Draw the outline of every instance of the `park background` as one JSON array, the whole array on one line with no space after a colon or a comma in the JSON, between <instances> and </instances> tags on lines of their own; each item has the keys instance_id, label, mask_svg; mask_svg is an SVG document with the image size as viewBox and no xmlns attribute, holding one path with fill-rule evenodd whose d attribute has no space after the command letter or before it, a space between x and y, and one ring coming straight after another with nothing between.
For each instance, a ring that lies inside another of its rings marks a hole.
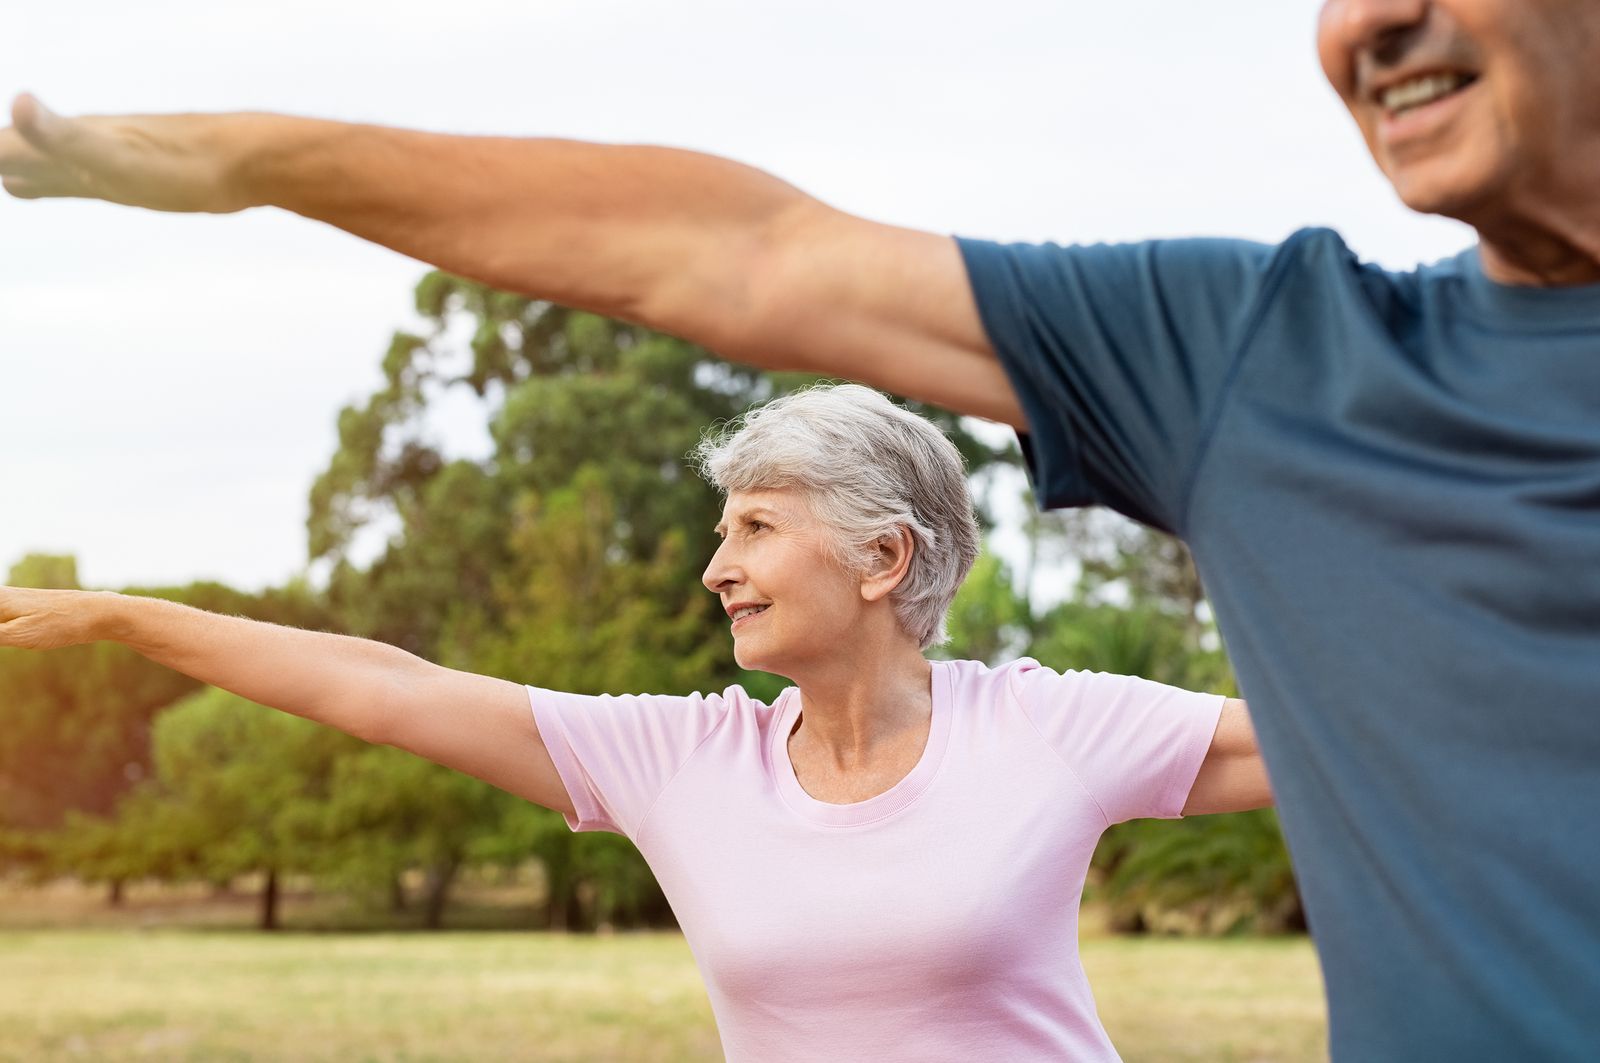
<instances>
[{"instance_id":1,"label":"park background","mask_svg":"<svg viewBox=\"0 0 1600 1063\"><path fill-rule=\"evenodd\" d=\"M703 427L806 379L745 372L668 337L482 289L281 211L179 219L90 203L0 204L0 567L16 584L137 590L243 615L376 637L453 666L584 692L779 687L771 677L740 674L699 571L712 547L715 499L682 462ZM891 222L974 236L1071 242L1221 234L1276 241L1302 225L1333 225L1365 256L1398 268L1458 251L1470 234L1399 208L1315 66L1312 0L1184 4L746 2L284 3L260 10L157 0L134 8L67 3L12 12L0 40L0 91L33 90L63 113L258 109L457 131L662 143L713 151L759 165L846 209ZM706 1059L716 1048L700 984L649 872L620 838L568 834L556 817L450 773L206 690L110 645L40 655L0 652L0 1057ZM1118 827L1097 852L1085 956L1109 1030L1128 1059L1316 1059L1322 1052L1320 989L1289 867L1270 812ZM1175 544L1103 515L1034 514L1008 431L943 417L971 463L991 545L957 603L947 654L994 660L1026 652L1057 668L1096 668L1228 691L1232 679L1191 568Z\"/></svg>"}]
</instances>

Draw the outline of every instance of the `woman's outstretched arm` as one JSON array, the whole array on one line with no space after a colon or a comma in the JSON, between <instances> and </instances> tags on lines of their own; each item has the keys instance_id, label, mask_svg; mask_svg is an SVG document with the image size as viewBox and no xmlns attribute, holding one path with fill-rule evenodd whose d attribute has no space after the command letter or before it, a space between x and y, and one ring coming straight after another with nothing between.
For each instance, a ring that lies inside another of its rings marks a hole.
<instances>
[{"instance_id":1,"label":"woman's outstretched arm","mask_svg":"<svg viewBox=\"0 0 1600 1063\"><path fill-rule=\"evenodd\" d=\"M1225 702L1212 742L1183 809L1184 815L1232 812L1272 806L1274 801L1265 765L1260 753L1246 703L1236 698Z\"/></svg>"},{"instance_id":2,"label":"woman's outstretched arm","mask_svg":"<svg viewBox=\"0 0 1600 1063\"><path fill-rule=\"evenodd\" d=\"M571 802L537 730L525 688L504 680L443 668L384 643L215 614L163 600L102 592L0 588L0 646L46 650L98 641L119 641L153 661L256 702L339 729L365 741L396 746L559 812L571 812Z\"/></svg>"}]
</instances>

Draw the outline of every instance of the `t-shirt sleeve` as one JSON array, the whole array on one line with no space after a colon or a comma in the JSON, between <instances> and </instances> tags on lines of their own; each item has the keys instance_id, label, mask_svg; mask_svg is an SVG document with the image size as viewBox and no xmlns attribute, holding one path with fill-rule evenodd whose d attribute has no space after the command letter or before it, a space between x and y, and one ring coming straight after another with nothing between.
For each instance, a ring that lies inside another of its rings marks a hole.
<instances>
[{"instance_id":1,"label":"t-shirt sleeve","mask_svg":"<svg viewBox=\"0 0 1600 1063\"><path fill-rule=\"evenodd\" d=\"M1010 678L1017 697L1037 730L1098 803L1109 825L1136 818L1178 818L1212 742L1225 698L1219 695L1197 693L1141 678L1093 672L1056 672L1027 659L1018 663Z\"/></svg>"},{"instance_id":2,"label":"t-shirt sleeve","mask_svg":"<svg viewBox=\"0 0 1600 1063\"><path fill-rule=\"evenodd\" d=\"M602 830L633 838L655 800L708 735L712 733L728 711L728 698L717 695L666 696L656 695L579 695L529 686L530 705L538 729L576 811L565 819L574 831Z\"/></svg>"},{"instance_id":3,"label":"t-shirt sleeve","mask_svg":"<svg viewBox=\"0 0 1600 1063\"><path fill-rule=\"evenodd\" d=\"M1030 429L1022 443L1041 508L1103 504L1163 530L1181 533L1189 481L1270 280L1278 248L1244 241L1217 239L1164 240L1133 244L1078 246L1005 244L963 239L958 241L985 330L1022 404Z\"/></svg>"}]
</instances>

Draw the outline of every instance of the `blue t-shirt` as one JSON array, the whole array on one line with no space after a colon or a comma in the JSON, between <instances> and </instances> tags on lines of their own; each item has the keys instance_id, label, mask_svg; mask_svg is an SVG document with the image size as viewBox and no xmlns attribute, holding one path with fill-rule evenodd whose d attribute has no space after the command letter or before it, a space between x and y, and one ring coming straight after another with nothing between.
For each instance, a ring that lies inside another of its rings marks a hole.
<instances>
[{"instance_id":1,"label":"blue t-shirt","mask_svg":"<svg viewBox=\"0 0 1600 1063\"><path fill-rule=\"evenodd\" d=\"M1181 536L1191 545L1259 733L1326 978L1333 1054L1338 1060L1595 1059L1600 1052L1600 696L1600 287L1522 290L1485 278L1475 251L1405 274L1360 264L1333 231L1304 230L1277 247L1220 239L1069 248L961 241L983 322L1028 416L1030 468L1043 506L1105 505Z\"/></svg>"}]
</instances>

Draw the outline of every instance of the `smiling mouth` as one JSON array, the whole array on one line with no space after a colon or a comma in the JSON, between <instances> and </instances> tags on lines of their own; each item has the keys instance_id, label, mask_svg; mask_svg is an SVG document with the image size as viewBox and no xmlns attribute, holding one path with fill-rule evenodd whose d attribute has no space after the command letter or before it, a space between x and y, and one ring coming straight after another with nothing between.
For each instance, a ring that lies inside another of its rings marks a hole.
<instances>
[{"instance_id":1,"label":"smiling mouth","mask_svg":"<svg viewBox=\"0 0 1600 1063\"><path fill-rule=\"evenodd\" d=\"M751 616L757 615L767 610L770 607L764 605L744 608L737 611L731 616L731 622L736 623L741 620Z\"/></svg>"},{"instance_id":2,"label":"smiling mouth","mask_svg":"<svg viewBox=\"0 0 1600 1063\"><path fill-rule=\"evenodd\" d=\"M1390 117L1396 117L1454 95L1477 81L1477 75L1449 72L1436 72L1412 78L1384 89L1377 94L1377 102Z\"/></svg>"}]
</instances>

